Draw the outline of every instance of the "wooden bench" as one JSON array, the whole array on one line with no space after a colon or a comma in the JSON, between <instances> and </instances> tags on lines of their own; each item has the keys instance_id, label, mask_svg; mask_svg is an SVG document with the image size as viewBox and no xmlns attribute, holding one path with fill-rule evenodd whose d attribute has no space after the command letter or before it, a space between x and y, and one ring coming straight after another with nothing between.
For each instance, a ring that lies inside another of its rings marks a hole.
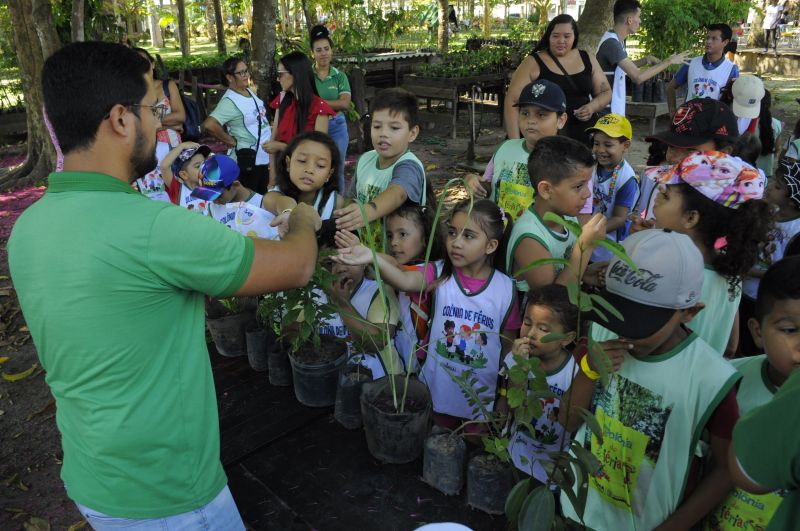
<instances>
[{"instance_id":1,"label":"wooden bench","mask_svg":"<svg viewBox=\"0 0 800 531\"><path fill-rule=\"evenodd\" d=\"M628 99L626 103L626 117L640 117L647 118L650 123L650 135L655 133L656 124L658 116L669 116L669 110L667 102L634 102ZM679 107L683 102L683 99L679 98L676 103Z\"/></svg>"}]
</instances>

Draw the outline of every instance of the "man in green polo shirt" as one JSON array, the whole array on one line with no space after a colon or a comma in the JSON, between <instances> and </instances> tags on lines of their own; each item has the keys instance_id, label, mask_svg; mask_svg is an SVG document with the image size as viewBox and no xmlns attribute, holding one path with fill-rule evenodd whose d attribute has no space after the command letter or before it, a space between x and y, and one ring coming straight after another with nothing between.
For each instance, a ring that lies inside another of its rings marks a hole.
<instances>
[{"instance_id":1,"label":"man in green polo shirt","mask_svg":"<svg viewBox=\"0 0 800 531\"><path fill-rule=\"evenodd\" d=\"M317 255L315 232L321 222L314 209L301 204L291 213L289 234L280 242L249 239L208 218L136 194L130 183L155 165L155 136L163 111L149 81L150 67L136 52L114 43L86 42L67 45L45 61L42 77L45 105L64 154L64 172L50 175L48 192L18 219L7 245L12 278L57 407L57 422L62 438L64 456L61 476L71 497L92 527L244 529L219 459L219 432L215 390L204 337L204 293L216 297L257 294L304 285L312 275Z\"/></svg>"}]
</instances>

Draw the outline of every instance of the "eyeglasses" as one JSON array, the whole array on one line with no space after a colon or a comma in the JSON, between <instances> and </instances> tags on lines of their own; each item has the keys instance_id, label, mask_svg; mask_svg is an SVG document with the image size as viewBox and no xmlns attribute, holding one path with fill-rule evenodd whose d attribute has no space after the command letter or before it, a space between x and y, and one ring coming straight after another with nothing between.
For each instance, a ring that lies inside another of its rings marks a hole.
<instances>
[{"instance_id":1,"label":"eyeglasses","mask_svg":"<svg viewBox=\"0 0 800 531\"><path fill-rule=\"evenodd\" d=\"M278 78L282 77L285 74L289 74L291 73L287 70L278 70L277 72L277 76Z\"/></svg>"},{"instance_id":2,"label":"eyeglasses","mask_svg":"<svg viewBox=\"0 0 800 531\"><path fill-rule=\"evenodd\" d=\"M131 104L130 107L149 108L154 116L158 121L162 121L166 114L167 108L165 105L161 104L152 105L136 104Z\"/></svg>"},{"instance_id":3,"label":"eyeglasses","mask_svg":"<svg viewBox=\"0 0 800 531\"><path fill-rule=\"evenodd\" d=\"M132 107L149 108L155 118L159 121L163 121L163 119L167 113L167 109L166 105L162 104L151 105L137 104L122 104L126 107ZM103 119L105 120L110 118L110 111L104 115ZM133 114L138 117L135 112Z\"/></svg>"},{"instance_id":4,"label":"eyeglasses","mask_svg":"<svg viewBox=\"0 0 800 531\"><path fill-rule=\"evenodd\" d=\"M239 76L243 78L248 76L249 75L249 71L248 69L244 69L246 70L237 71L233 73L234 75Z\"/></svg>"}]
</instances>

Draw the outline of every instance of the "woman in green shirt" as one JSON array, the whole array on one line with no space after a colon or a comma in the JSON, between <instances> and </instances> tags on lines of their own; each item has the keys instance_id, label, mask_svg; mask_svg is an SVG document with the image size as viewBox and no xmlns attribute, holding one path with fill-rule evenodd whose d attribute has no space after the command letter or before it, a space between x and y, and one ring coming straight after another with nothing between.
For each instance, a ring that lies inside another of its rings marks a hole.
<instances>
[{"instance_id":1,"label":"woman in green shirt","mask_svg":"<svg viewBox=\"0 0 800 531\"><path fill-rule=\"evenodd\" d=\"M331 65L332 57L332 43L327 27L318 24L310 31L310 44L312 57L314 61L314 71L316 87L319 95L338 114L329 121L328 133L333 139L340 151L339 182L339 194L345 194L344 166L349 139L346 118L343 111L348 109L351 99L351 91L347 75Z\"/></svg>"}]
</instances>

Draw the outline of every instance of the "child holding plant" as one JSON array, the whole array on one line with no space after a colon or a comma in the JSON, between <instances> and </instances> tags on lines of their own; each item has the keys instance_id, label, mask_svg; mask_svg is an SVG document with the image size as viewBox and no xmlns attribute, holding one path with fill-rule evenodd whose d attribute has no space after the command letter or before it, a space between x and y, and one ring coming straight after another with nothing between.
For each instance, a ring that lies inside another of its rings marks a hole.
<instances>
[{"instance_id":1,"label":"child holding plant","mask_svg":"<svg viewBox=\"0 0 800 531\"><path fill-rule=\"evenodd\" d=\"M434 224L432 208L424 208L409 201L386 217L386 246L390 254L382 256L403 270L424 272L427 285L433 284L436 273L435 262L442 258L442 244L440 232ZM395 344L407 371L417 372L425 358L428 336L429 296L424 290L410 292L402 291L398 293L400 308L400 325L395 336ZM336 237L336 242L338 247L352 247L360 243L357 237L348 232L338 231ZM426 252L430 241L431 252L426 261ZM412 354L415 350L416 356L412 362Z\"/></svg>"},{"instance_id":2,"label":"child holding plant","mask_svg":"<svg viewBox=\"0 0 800 531\"><path fill-rule=\"evenodd\" d=\"M387 289L381 294L377 282L365 276L366 265L350 265L334 262L332 266L333 281L331 286L327 291L327 298L335 308L337 313L320 327L319 333L352 340L351 356L348 363L361 365L370 370L374 379L390 374L403 373L403 366L392 343L399 320L399 310L397 298L393 290ZM321 303L327 302L323 296Z\"/></svg>"},{"instance_id":3,"label":"child holding plant","mask_svg":"<svg viewBox=\"0 0 800 531\"><path fill-rule=\"evenodd\" d=\"M549 390L556 396L541 400L542 415L528 424L515 423L509 445L509 453L513 463L520 470L545 485L549 479L542 463L551 461L550 453L560 451L563 443L566 449L569 445L569 436L557 421L561 397L568 391L576 372L576 362L568 348L576 340L576 331L579 315L577 307L570 303L566 287L556 284L530 290L520 333L520 338L514 341L511 352L505 359L506 372L517 364L515 358L537 358L541 369L545 374Z\"/></svg>"},{"instance_id":4,"label":"child holding plant","mask_svg":"<svg viewBox=\"0 0 800 531\"><path fill-rule=\"evenodd\" d=\"M539 140L532 150L528 163L529 180L536 190L536 200L520 217L514 225L505 255L507 268L510 273L520 272L516 277L516 289L524 293L533 288L557 282L564 285L573 280L577 271L584 271L591 255L595 240L605 239L606 218L601 214L595 214L584 226L579 241L573 233L555 221L544 219L551 212L565 218L569 222L578 224L577 216L591 195L588 185L591 179L594 160L590 151L584 144L564 136L551 136ZM558 262L529 267L532 263L544 259L558 259ZM564 267L567 261L571 267Z\"/></svg>"},{"instance_id":5,"label":"child holding plant","mask_svg":"<svg viewBox=\"0 0 800 531\"><path fill-rule=\"evenodd\" d=\"M764 178L760 172L740 159L717 151L706 151L688 155L673 171L662 176L653 208L656 228L668 229L688 235L702 253L705 261L703 291L700 299L706 309L693 320L691 328L721 355L734 353L738 341L739 326L736 321L741 295L742 279L757 262L760 247L768 242L768 236L773 224L769 205L763 200Z\"/></svg>"},{"instance_id":6,"label":"child holding plant","mask_svg":"<svg viewBox=\"0 0 800 531\"><path fill-rule=\"evenodd\" d=\"M436 263L437 280L430 284L421 270L405 271L379 253L376 258L381 278L396 289L411 292L425 291L433 294L430 333L426 361L422 368L421 378L428 386L431 393L435 423L455 430L465 420L484 420L481 415L473 415L473 409L451 376L461 376L465 372L477 379L480 399L491 404L495 398L502 353L508 351L520 325L519 310L511 279L502 272L502 266L494 263L496 253L502 255L502 246L507 230L503 214L493 202L484 199L473 203L469 199L456 204L447 221L446 258ZM336 260L348 264L373 264L373 253L363 245L339 249Z\"/></svg>"},{"instance_id":7,"label":"child holding plant","mask_svg":"<svg viewBox=\"0 0 800 531\"><path fill-rule=\"evenodd\" d=\"M547 80L538 80L527 85L521 92L519 102L514 105L518 110L521 139L510 139L503 142L494 154L481 178L478 174L468 174L465 179L466 187L478 198L491 198L512 220L516 221L534 200L535 190L532 186L528 171L528 159L533 148L541 138L557 135L567 122L565 94L559 86ZM580 213L591 214L592 206L590 196Z\"/></svg>"},{"instance_id":8,"label":"child holding plant","mask_svg":"<svg viewBox=\"0 0 800 531\"><path fill-rule=\"evenodd\" d=\"M362 204L366 214L366 223L372 223L381 220L409 200L418 205L426 205L426 179L424 166L409 149L409 144L414 141L419 133L417 99L412 93L400 88L390 88L377 93L372 103L371 140L375 149L365 153L358 160L350 195L357 201L334 211L337 229L349 231L361 229L365 224L362 214ZM382 250L383 223L377 223L373 231L379 244L376 250Z\"/></svg>"}]
</instances>

